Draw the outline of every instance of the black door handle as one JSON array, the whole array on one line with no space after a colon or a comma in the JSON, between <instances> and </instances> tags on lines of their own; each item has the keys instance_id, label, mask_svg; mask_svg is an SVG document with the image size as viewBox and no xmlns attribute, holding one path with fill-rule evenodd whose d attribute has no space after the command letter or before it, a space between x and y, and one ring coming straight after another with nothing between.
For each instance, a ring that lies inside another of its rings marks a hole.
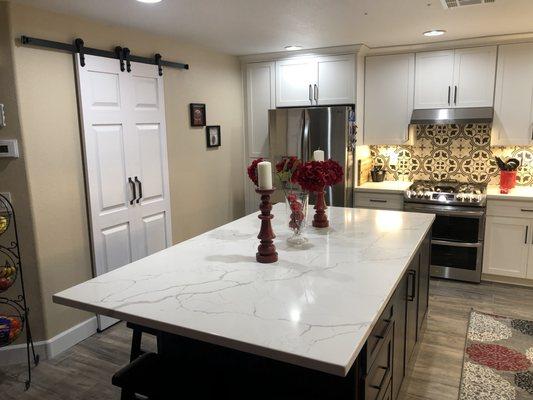
<instances>
[{"instance_id":1,"label":"black door handle","mask_svg":"<svg viewBox=\"0 0 533 400\"><path fill-rule=\"evenodd\" d=\"M451 86L448 86L448 104L451 105Z\"/></svg>"},{"instance_id":2,"label":"black door handle","mask_svg":"<svg viewBox=\"0 0 533 400\"><path fill-rule=\"evenodd\" d=\"M414 301L416 293L416 272L415 270L411 270L407 272L409 276L408 283L408 301Z\"/></svg>"},{"instance_id":3,"label":"black door handle","mask_svg":"<svg viewBox=\"0 0 533 400\"><path fill-rule=\"evenodd\" d=\"M455 86L454 91L454 104L457 105L457 92L458 88L459 87Z\"/></svg>"},{"instance_id":4,"label":"black door handle","mask_svg":"<svg viewBox=\"0 0 533 400\"><path fill-rule=\"evenodd\" d=\"M140 180L139 180L137 176L133 179L135 179L135 181L139 186L139 196L136 201L138 203L139 203L143 196L142 188L142 184Z\"/></svg>"},{"instance_id":5,"label":"black door handle","mask_svg":"<svg viewBox=\"0 0 533 400\"><path fill-rule=\"evenodd\" d=\"M137 196L136 193L136 188L135 184L131 178L130 176L128 179L129 184L131 185L132 193L132 198L129 203L131 204L129 205L133 205L133 204Z\"/></svg>"}]
</instances>

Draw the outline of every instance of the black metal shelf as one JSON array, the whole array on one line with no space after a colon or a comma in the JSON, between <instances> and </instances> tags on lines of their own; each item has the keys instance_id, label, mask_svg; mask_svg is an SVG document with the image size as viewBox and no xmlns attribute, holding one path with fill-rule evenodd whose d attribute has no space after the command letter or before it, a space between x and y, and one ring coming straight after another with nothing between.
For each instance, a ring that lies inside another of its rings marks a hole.
<instances>
[{"instance_id":1,"label":"black metal shelf","mask_svg":"<svg viewBox=\"0 0 533 400\"><path fill-rule=\"evenodd\" d=\"M26 391L31 385L31 376L32 358L34 365L38 365L39 361L39 355L35 353L34 345L31 333L29 318L29 309L27 305L19 242L15 212L13 206L6 196L0 194L0 214L9 215L10 220L5 231L0 234L0 240L10 236L12 238L5 244L0 243L0 265L8 264L16 268L16 277L20 283L20 294L10 298L6 295L0 296L0 316L16 318L20 321L21 326L17 336L7 341L2 347L9 345L25 332L26 336L27 370L27 378L25 382ZM17 283L16 282L1 293L9 293ZM6 310L5 315L2 310Z\"/></svg>"}]
</instances>

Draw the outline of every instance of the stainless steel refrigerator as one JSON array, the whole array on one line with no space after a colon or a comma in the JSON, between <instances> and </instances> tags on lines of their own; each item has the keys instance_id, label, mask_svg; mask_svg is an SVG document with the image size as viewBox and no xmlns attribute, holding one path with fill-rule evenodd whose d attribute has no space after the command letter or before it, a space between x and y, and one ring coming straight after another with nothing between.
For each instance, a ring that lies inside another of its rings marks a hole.
<instances>
[{"instance_id":1,"label":"stainless steel refrigerator","mask_svg":"<svg viewBox=\"0 0 533 400\"><path fill-rule=\"evenodd\" d=\"M328 107L288 108L269 110L269 128L270 160L276 163L286 156L296 156L305 162L312 159L313 151L319 149L324 150L326 159L330 158L340 163L344 170L344 181L327 190L326 197L328 205L348 207L353 207L353 191L355 179L355 146L356 138L355 113L352 106L330 106ZM283 198L281 193L277 193L273 199L279 201ZM281 186L277 182L275 186Z\"/></svg>"}]
</instances>

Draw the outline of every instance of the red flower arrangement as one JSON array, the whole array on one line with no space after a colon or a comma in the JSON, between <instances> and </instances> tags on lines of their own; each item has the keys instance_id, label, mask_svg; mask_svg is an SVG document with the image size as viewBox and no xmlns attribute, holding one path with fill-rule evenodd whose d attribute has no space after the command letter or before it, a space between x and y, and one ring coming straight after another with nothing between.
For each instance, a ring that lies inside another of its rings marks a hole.
<instances>
[{"instance_id":1,"label":"red flower arrangement","mask_svg":"<svg viewBox=\"0 0 533 400\"><path fill-rule=\"evenodd\" d=\"M257 165L265 159L261 158L258 158L253 161L247 168L247 170L248 176L253 183L257 186L258 186L258 182Z\"/></svg>"},{"instance_id":2,"label":"red flower arrangement","mask_svg":"<svg viewBox=\"0 0 533 400\"><path fill-rule=\"evenodd\" d=\"M324 162L316 161L310 161L300 165L291 178L298 183L305 190L312 192L320 192L324 187L333 185L341 182L344 174L342 168L339 163L330 159Z\"/></svg>"},{"instance_id":3,"label":"red flower arrangement","mask_svg":"<svg viewBox=\"0 0 533 400\"><path fill-rule=\"evenodd\" d=\"M276 164L276 169L277 175L282 184L290 182L292 183L296 183L295 179L295 172L301 164L301 160L300 160L295 156L288 157L284 157L281 161Z\"/></svg>"}]
</instances>

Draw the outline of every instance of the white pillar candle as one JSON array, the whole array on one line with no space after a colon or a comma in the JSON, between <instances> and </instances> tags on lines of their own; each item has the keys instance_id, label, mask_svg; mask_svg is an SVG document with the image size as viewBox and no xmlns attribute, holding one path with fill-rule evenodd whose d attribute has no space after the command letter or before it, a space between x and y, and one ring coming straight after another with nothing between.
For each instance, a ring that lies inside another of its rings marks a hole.
<instances>
[{"instance_id":1,"label":"white pillar candle","mask_svg":"<svg viewBox=\"0 0 533 400\"><path fill-rule=\"evenodd\" d=\"M258 187L261 189L268 190L272 189L272 174L271 163L267 161L263 161L257 164L258 183Z\"/></svg>"},{"instance_id":2,"label":"white pillar candle","mask_svg":"<svg viewBox=\"0 0 533 400\"><path fill-rule=\"evenodd\" d=\"M322 150L315 150L313 153L313 159L316 161L324 161L324 151Z\"/></svg>"}]
</instances>

